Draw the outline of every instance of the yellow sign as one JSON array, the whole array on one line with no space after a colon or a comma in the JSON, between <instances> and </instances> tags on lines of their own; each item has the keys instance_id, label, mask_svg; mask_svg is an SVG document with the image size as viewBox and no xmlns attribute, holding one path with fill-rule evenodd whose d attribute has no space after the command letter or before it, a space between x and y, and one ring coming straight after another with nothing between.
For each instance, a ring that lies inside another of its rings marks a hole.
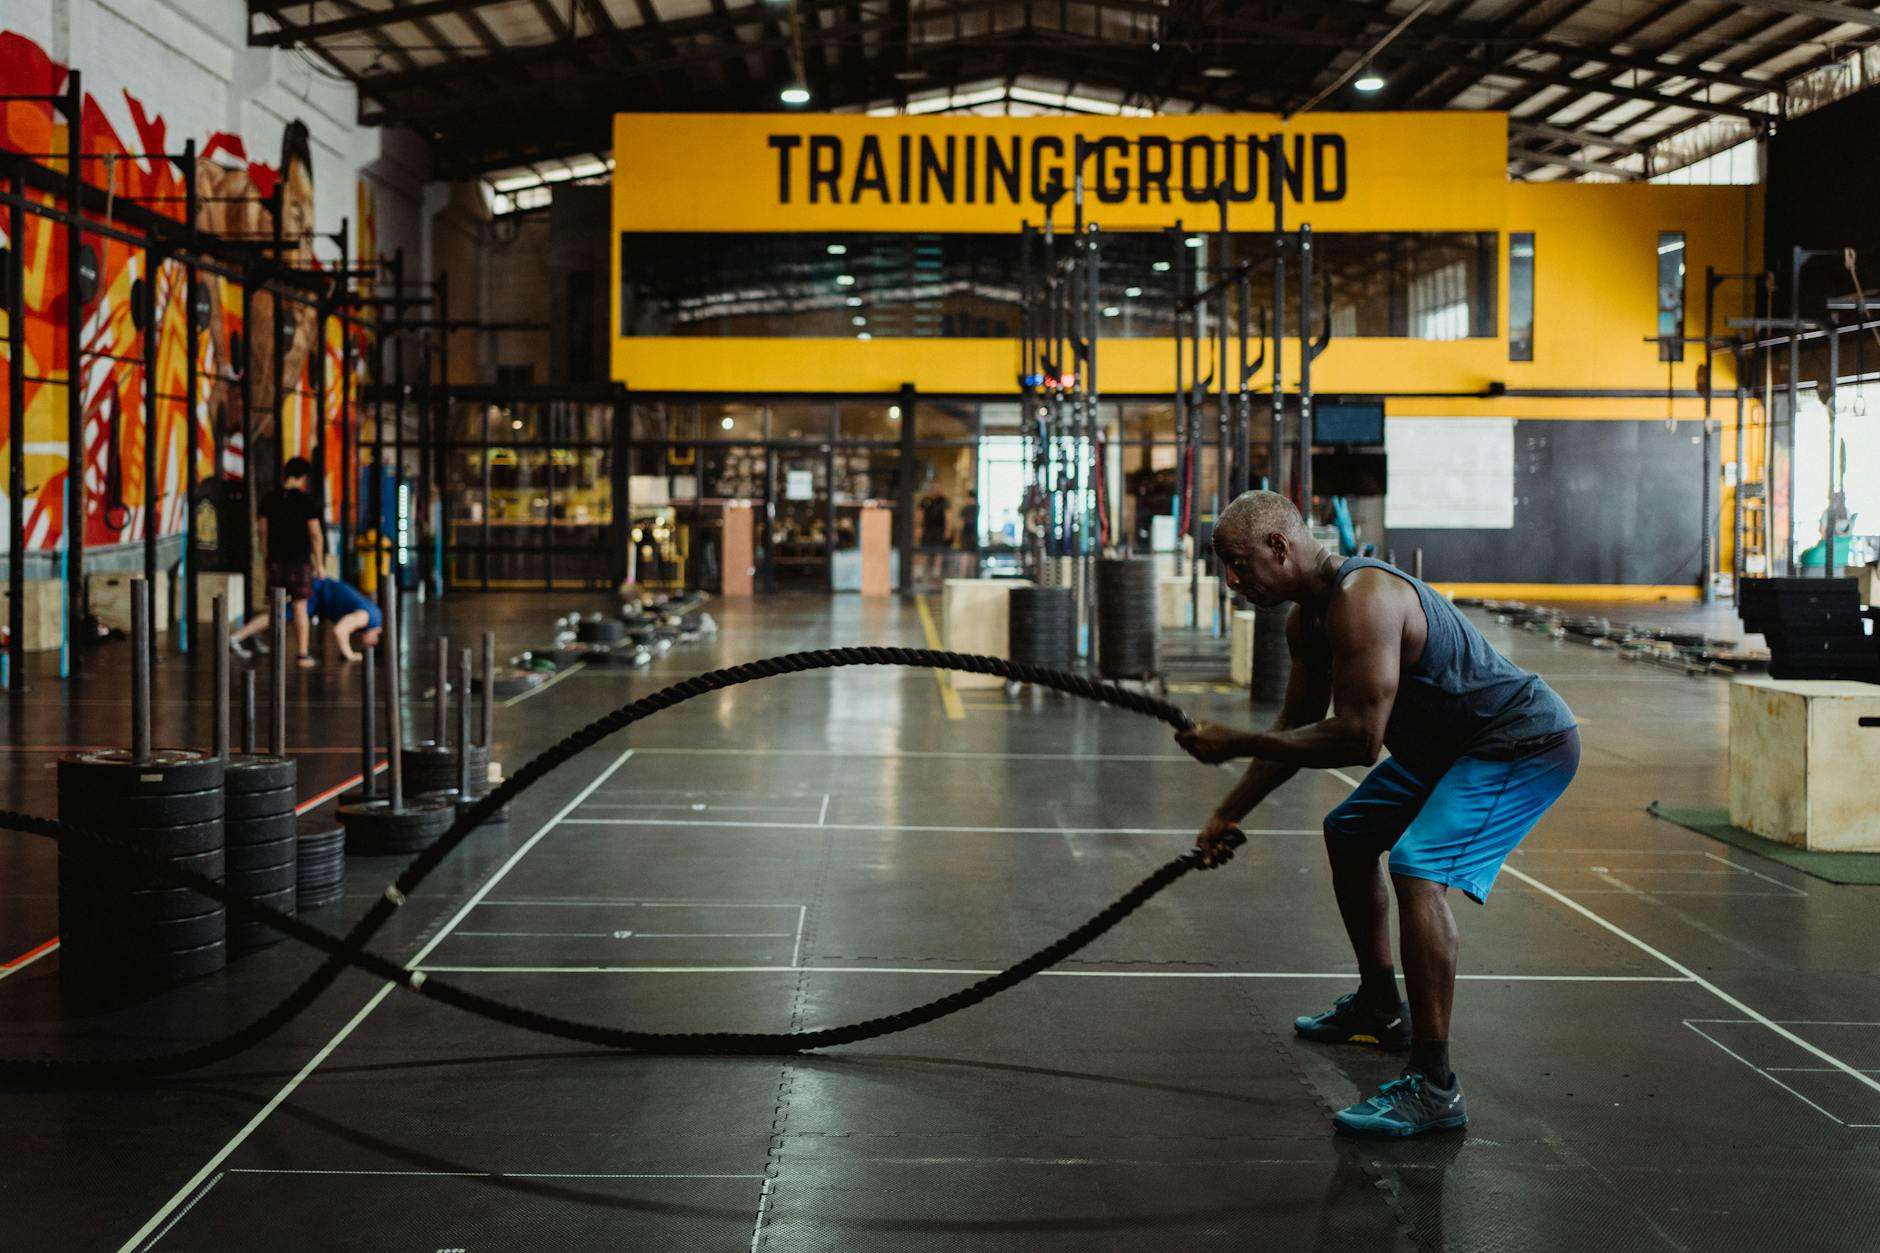
<instances>
[{"instance_id":1,"label":"yellow sign","mask_svg":"<svg viewBox=\"0 0 1880 1253\"><path fill-rule=\"evenodd\" d=\"M1016 232L1022 222L1072 224L1080 185L1085 220L1113 230L1218 225L1219 197L1225 190L1231 230L1271 230L1275 199L1283 202L1287 227L1306 222L1321 230L1493 230L1502 226L1506 180L1506 117L1500 114L1447 112L1313 115L1286 123L1274 115L1159 116L1146 118L811 115L616 115L614 205L616 230L634 232L781 231Z\"/></svg>"}]
</instances>

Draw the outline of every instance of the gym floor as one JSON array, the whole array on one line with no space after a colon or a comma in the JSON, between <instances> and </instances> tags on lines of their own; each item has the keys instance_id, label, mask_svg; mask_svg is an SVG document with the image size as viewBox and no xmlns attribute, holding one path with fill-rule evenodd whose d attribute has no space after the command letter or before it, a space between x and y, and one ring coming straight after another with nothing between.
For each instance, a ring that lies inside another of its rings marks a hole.
<instances>
[{"instance_id":1,"label":"gym floor","mask_svg":"<svg viewBox=\"0 0 1880 1253\"><path fill-rule=\"evenodd\" d=\"M1880 1244L1880 1027L1872 889L1834 886L1648 817L1649 801L1720 806L1726 797L1726 683L1678 676L1478 619L1492 640L1554 683L1584 721L1579 781L1509 862L1486 907L1454 899L1463 941L1453 1051L1474 1119L1466 1134L1386 1145L1335 1138L1327 1116L1395 1074L1401 1059L1296 1042L1289 1023L1352 987L1355 969L1331 897L1318 826L1359 772L1305 772L1248 819L1250 844L1224 869L1186 877L1071 962L975 1008L904 1034L792 1059L614 1056L494 1025L352 974L288 1029L234 1062L148 1087L6 1096L7 1163L0 1175L0 1245L17 1249L1006 1248L1846 1249ZM654 1030L774 1031L846 1023L930 1000L1042 948L1184 849L1231 776L1192 763L1152 720L1047 693L944 695L932 672L866 669L788 676L693 701L575 759L447 861L380 937L379 950L482 992L568 1016ZM57 931L51 843L8 835L0 857L0 1052L10 1056L159 1053L222 1034L274 1002L317 964L313 952L282 943L129 1011L61 1020L55 948L19 961ZM499 711L494 756L512 770L581 722L679 677L735 661L848 642L926 642L914 605L791 595L724 607L716 641L676 647L648 671L581 669ZM46 682L0 717L0 767L13 805L51 813L55 746L123 741L125 646L94 652L82 682ZM357 672L336 665L291 677L290 737L309 799L356 773ZM603 600L458 596L411 612L414 659L435 635L499 631L499 656L545 642L553 616ZM159 676L158 743L207 742L209 671L167 659ZM336 932L358 917L401 862L351 858L346 900L308 917ZM1198 683L1170 695L1197 717L1247 718L1245 698Z\"/></svg>"}]
</instances>

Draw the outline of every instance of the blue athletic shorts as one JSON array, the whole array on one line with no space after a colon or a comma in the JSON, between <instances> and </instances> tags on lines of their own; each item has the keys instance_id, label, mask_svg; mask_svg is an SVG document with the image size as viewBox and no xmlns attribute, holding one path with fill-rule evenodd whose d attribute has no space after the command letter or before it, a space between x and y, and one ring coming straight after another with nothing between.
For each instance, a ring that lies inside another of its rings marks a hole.
<instances>
[{"instance_id":1,"label":"blue athletic shorts","mask_svg":"<svg viewBox=\"0 0 1880 1253\"><path fill-rule=\"evenodd\" d=\"M1511 761L1462 756L1441 774L1418 775L1391 757L1375 768L1348 798L1325 818L1327 839L1362 841L1390 851L1390 872L1454 886L1479 903L1484 901L1504 860L1571 783L1580 761L1580 741L1576 730L1544 750Z\"/></svg>"}]
</instances>

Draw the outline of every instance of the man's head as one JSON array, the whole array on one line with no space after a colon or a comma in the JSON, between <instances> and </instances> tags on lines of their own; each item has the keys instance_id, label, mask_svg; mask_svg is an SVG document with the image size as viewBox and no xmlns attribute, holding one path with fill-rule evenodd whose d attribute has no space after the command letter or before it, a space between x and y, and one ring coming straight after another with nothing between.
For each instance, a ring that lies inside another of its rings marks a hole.
<instances>
[{"instance_id":1,"label":"man's head","mask_svg":"<svg viewBox=\"0 0 1880 1253\"><path fill-rule=\"evenodd\" d=\"M1310 537L1300 513L1288 499L1276 493L1256 490L1241 494L1222 511L1213 530L1213 548L1225 567L1228 587L1267 609L1300 598L1310 587L1317 566L1323 556L1323 547Z\"/></svg>"},{"instance_id":2,"label":"man's head","mask_svg":"<svg viewBox=\"0 0 1880 1253\"><path fill-rule=\"evenodd\" d=\"M283 486L305 490L308 485L312 472L312 465L307 459L297 456L285 461L282 470Z\"/></svg>"}]
</instances>

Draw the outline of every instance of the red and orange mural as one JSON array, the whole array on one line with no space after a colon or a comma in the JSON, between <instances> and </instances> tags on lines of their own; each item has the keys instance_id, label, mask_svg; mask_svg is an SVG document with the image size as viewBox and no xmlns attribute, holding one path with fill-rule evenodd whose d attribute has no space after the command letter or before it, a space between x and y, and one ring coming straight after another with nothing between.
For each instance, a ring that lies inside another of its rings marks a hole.
<instances>
[{"instance_id":1,"label":"red and orange mural","mask_svg":"<svg viewBox=\"0 0 1880 1253\"><path fill-rule=\"evenodd\" d=\"M188 410L188 270L181 260L165 260L149 275L147 250L120 235L142 236L117 215L125 205L179 220L187 212L186 172L175 162L144 154L180 151L162 120L126 91L122 99L134 140L127 143L96 97L83 97L81 176L106 195L105 211L85 210L96 229L81 230L79 291L67 290L68 229L49 217L26 211L19 241L8 237L8 214L0 211L0 248L20 248L24 264L24 357L15 364L0 333L0 419L13 369L24 374L25 499L13 502L0 481L0 511L21 507L27 549L53 551L68 542L68 301L81 301L80 358L76 374L82 400L85 509L81 534L87 549L143 539L145 501L156 501L159 535L179 534L186 523L187 442L195 441L197 477L246 478L251 451L257 473L270 478L275 456L317 455L327 474L329 516L337 510L349 415L342 410L341 357L342 322L301 297L282 298L280 402L276 405L277 297L265 282L244 295L240 277L210 265L197 266L197 409ZM203 137L195 170L199 229L226 239L264 239L274 234L273 203L280 203L287 264L317 269L312 247L313 174L305 126L288 126L279 166L252 161L241 137L222 133ZM66 173L67 127L50 100L0 101L0 150L22 153L48 169ZM64 91L69 71L18 33L0 31L0 96L48 96ZM155 440L155 481L145 482L145 439ZM155 336L155 379L145 378L146 336ZM146 430L146 387L155 389L155 430ZM32 190L32 203L63 208L56 196ZM0 466L7 460L8 422L0 420ZM146 284L153 284L155 318L146 326Z\"/></svg>"}]
</instances>

